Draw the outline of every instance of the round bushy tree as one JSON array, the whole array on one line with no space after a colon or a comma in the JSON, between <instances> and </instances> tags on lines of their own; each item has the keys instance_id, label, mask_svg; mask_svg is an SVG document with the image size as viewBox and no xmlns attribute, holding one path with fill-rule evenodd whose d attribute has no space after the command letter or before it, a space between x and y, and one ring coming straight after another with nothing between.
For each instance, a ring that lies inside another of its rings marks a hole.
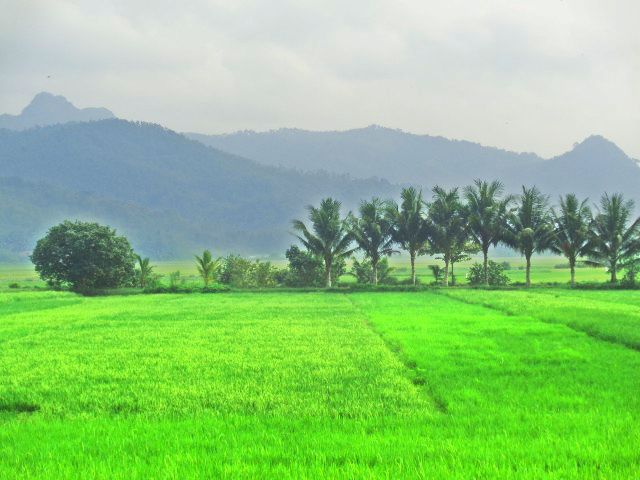
<instances>
[{"instance_id":1,"label":"round bushy tree","mask_svg":"<svg viewBox=\"0 0 640 480\"><path fill-rule=\"evenodd\" d=\"M93 289L118 287L128 284L133 280L135 273L134 267L136 258L129 242L125 237L117 235L114 229L94 223L66 221L51 228L43 238L39 240L30 258L41 278L53 286L68 286L77 291L87 292Z\"/></svg>"}]
</instances>

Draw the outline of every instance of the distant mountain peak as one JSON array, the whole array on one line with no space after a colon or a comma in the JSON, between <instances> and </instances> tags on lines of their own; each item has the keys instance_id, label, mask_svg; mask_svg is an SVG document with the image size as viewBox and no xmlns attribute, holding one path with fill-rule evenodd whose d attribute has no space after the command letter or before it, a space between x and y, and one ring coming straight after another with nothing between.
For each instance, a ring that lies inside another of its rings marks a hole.
<instances>
[{"instance_id":1,"label":"distant mountain peak","mask_svg":"<svg viewBox=\"0 0 640 480\"><path fill-rule=\"evenodd\" d=\"M12 115L8 114L0 115L0 128L4 128L12 130L22 130L38 126L44 126L75 121L92 121L115 118L114 114L106 108L86 108L80 109L76 107L63 96L54 94L47 92L39 92L32 100L22 111L19 115Z\"/></svg>"},{"instance_id":2,"label":"distant mountain peak","mask_svg":"<svg viewBox=\"0 0 640 480\"><path fill-rule=\"evenodd\" d=\"M589 136L581 142L574 144L573 148L570 153L583 154L588 153L590 157L598 156L603 158L601 159L610 158L627 158L627 156L616 144L602 136L593 134Z\"/></svg>"}]
</instances>

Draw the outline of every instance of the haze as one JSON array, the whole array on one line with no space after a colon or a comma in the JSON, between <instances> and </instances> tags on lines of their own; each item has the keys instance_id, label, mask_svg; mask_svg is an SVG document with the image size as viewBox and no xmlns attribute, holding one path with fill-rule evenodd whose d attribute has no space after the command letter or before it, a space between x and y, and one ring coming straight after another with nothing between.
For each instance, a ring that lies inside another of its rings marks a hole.
<instances>
[{"instance_id":1,"label":"haze","mask_svg":"<svg viewBox=\"0 0 640 480\"><path fill-rule=\"evenodd\" d=\"M44 90L67 96L79 106L105 106L121 117L158 123L179 131L218 133L244 129L267 130L286 126L318 130L348 129L374 123L415 132L465 139L514 150L551 156L569 149L572 143L594 133L605 135L634 157L640 158L640 36L636 34L640 3L633 1L550 0L531 2L497 1L474 2L378 1L191 1L187 3L164 1L0 1L0 112L17 113L38 92Z\"/></svg>"}]
</instances>

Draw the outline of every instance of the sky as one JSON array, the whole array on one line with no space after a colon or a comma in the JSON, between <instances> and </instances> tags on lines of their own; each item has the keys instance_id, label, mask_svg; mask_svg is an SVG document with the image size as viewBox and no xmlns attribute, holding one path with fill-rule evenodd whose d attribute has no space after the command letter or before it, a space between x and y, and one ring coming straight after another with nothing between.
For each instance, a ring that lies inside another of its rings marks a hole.
<instances>
[{"instance_id":1,"label":"sky","mask_svg":"<svg viewBox=\"0 0 640 480\"><path fill-rule=\"evenodd\" d=\"M408 131L474 141L515 151L531 151L548 157L562 153L591 134L603 134L636 159L640 156L640 36L637 32L640 8L638 0L456 0L440 1L418 0L218 0L178 2L166 0L0 0L0 113L18 113L40 90L63 95L79 107L104 106L123 118L159 123L177 131L212 133L292 127L315 130L340 130L376 124Z\"/></svg>"}]
</instances>

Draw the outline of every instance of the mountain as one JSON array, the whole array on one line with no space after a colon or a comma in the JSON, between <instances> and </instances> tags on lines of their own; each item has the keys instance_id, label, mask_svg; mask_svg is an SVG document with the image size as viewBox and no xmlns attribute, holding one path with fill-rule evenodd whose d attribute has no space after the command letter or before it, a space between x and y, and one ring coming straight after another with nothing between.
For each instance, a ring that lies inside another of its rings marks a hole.
<instances>
[{"instance_id":1,"label":"mountain","mask_svg":"<svg viewBox=\"0 0 640 480\"><path fill-rule=\"evenodd\" d=\"M0 130L0 199L3 203L0 218L0 249L7 255L23 254L48 227L62 218L93 218L117 227L133 240L134 247L144 254L159 258L186 258L203 248L210 248L216 252L233 251L241 253L281 253L293 239L288 233L291 219L305 215L305 206L329 195L343 200L346 207L355 207L360 199L376 194L395 195L397 188L383 180L355 180L347 176L324 173L307 174L292 170L261 165L249 160L213 149L158 125L111 119L91 122L62 124L19 131Z\"/></svg>"},{"instance_id":2,"label":"mountain","mask_svg":"<svg viewBox=\"0 0 640 480\"><path fill-rule=\"evenodd\" d=\"M185 134L190 138L219 149L249 158L268 165L276 165L310 171L320 169L365 178L373 176L386 179L395 183L405 183L457 185L484 175L487 169L498 171L509 170L517 166L541 164L544 160L532 153L519 154L466 141L451 140L441 137L411 134L403 131L373 125L366 128L343 131L317 132L294 129L283 129L260 133L249 131L220 135Z\"/></svg>"},{"instance_id":3,"label":"mountain","mask_svg":"<svg viewBox=\"0 0 640 480\"><path fill-rule=\"evenodd\" d=\"M58 96L43 92L36 95L28 106L25 107L19 115L4 114L0 115L0 129L22 130L38 126L42 126L72 122L79 122L94 121L112 118L115 118L114 114L106 108L89 108L79 109L62 96Z\"/></svg>"},{"instance_id":4,"label":"mountain","mask_svg":"<svg viewBox=\"0 0 640 480\"><path fill-rule=\"evenodd\" d=\"M639 201L640 169L637 163L611 142L599 136L590 137L565 154L546 160L532 153L517 153L469 142L424 135L417 135L378 126L371 126L366 128L337 132L315 132L293 129L283 129L260 133L248 131L222 135L186 134L191 138L213 147L250 158L266 165L279 165L309 171L322 170L347 174L360 178L375 176L395 183L420 185L428 189L437 184L448 187L470 184L475 178L500 179L510 191L518 192L522 185L536 185L555 199L557 195L571 191L597 200L604 191L620 191Z\"/></svg>"}]
</instances>

